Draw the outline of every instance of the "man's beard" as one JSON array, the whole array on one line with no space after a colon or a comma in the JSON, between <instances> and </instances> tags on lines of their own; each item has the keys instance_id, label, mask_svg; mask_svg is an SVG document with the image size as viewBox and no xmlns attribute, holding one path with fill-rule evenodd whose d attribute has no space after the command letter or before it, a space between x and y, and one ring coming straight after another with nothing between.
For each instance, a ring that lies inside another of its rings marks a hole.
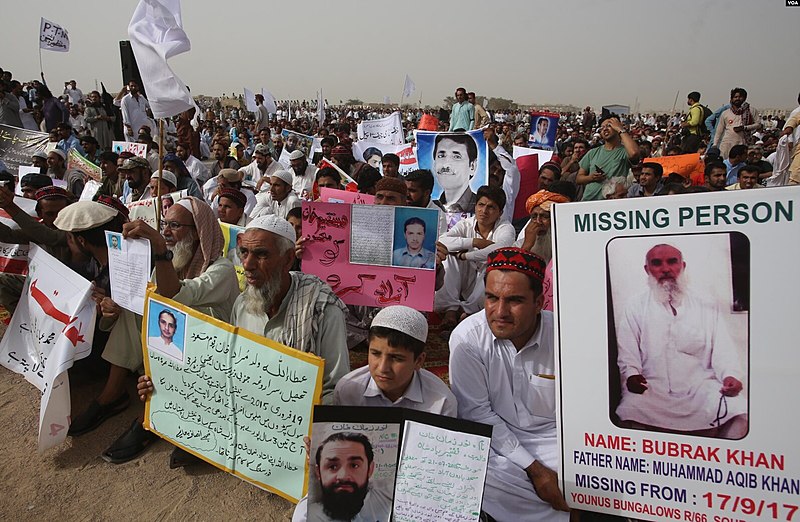
<instances>
[{"instance_id":1,"label":"man's beard","mask_svg":"<svg viewBox=\"0 0 800 522\"><path fill-rule=\"evenodd\" d=\"M173 252L173 265L176 271L179 271L183 269L190 263L194 256L195 252L194 244L195 242L194 232L192 231L188 236L178 242L172 247L167 248Z\"/></svg>"},{"instance_id":2,"label":"man's beard","mask_svg":"<svg viewBox=\"0 0 800 522\"><path fill-rule=\"evenodd\" d=\"M652 276L648 276L648 284L657 302L665 305L670 304L680 304L685 293L687 282L687 277L683 272L674 279L666 279L658 280Z\"/></svg>"},{"instance_id":3,"label":"man's beard","mask_svg":"<svg viewBox=\"0 0 800 522\"><path fill-rule=\"evenodd\" d=\"M280 291L281 283L281 278L277 275L272 275L259 287L255 287L249 284L247 284L243 293L243 303L245 308L249 313L256 314L266 314L272 306Z\"/></svg>"},{"instance_id":4,"label":"man's beard","mask_svg":"<svg viewBox=\"0 0 800 522\"><path fill-rule=\"evenodd\" d=\"M537 235L536 239L532 248L531 247L531 252L539 256L544 259L546 263L549 263L552 257L552 241L550 228L548 229L544 235Z\"/></svg>"},{"instance_id":5,"label":"man's beard","mask_svg":"<svg viewBox=\"0 0 800 522\"><path fill-rule=\"evenodd\" d=\"M359 487L353 482L340 483L330 487L322 487L322 499L323 509L326 515L335 520L350 521L360 512L363 506L365 498L369 491L368 482L361 487ZM347 484L354 488L352 492L333 491L336 486L340 486L343 484Z\"/></svg>"}]
</instances>

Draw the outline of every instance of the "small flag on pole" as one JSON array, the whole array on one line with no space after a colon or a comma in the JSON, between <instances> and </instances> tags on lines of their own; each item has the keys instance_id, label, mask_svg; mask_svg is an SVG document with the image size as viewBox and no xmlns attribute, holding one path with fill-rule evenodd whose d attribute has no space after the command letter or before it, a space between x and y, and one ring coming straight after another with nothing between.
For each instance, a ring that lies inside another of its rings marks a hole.
<instances>
[{"instance_id":1,"label":"small flag on pole","mask_svg":"<svg viewBox=\"0 0 800 522\"><path fill-rule=\"evenodd\" d=\"M70 45L68 33L64 28L59 25L45 19L41 17L40 26L40 49L43 49L58 52L68 52Z\"/></svg>"},{"instance_id":2,"label":"small flag on pole","mask_svg":"<svg viewBox=\"0 0 800 522\"><path fill-rule=\"evenodd\" d=\"M415 92L416 88L415 84L411 78L406 74L403 92L404 97L408 98Z\"/></svg>"}]
</instances>

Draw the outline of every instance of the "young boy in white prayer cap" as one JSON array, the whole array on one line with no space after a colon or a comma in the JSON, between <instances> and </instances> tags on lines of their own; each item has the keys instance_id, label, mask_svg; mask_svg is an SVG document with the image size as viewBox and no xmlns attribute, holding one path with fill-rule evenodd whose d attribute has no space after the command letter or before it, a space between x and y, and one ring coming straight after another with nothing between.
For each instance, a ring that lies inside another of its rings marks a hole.
<instances>
[{"instance_id":1,"label":"young boy in white prayer cap","mask_svg":"<svg viewBox=\"0 0 800 522\"><path fill-rule=\"evenodd\" d=\"M456 417L457 411L457 400L446 384L433 373L422 368L425 358L424 350L428 332L428 323L424 315L418 311L402 305L385 307L374 316L369 332L368 365L352 371L340 379L335 388L333 405L344 406L401 407L437 414ZM305 522L307 518L307 498L303 498L296 507L291 522ZM310 442L306 437L306 449L309 450Z\"/></svg>"},{"instance_id":2,"label":"young boy in white prayer cap","mask_svg":"<svg viewBox=\"0 0 800 522\"><path fill-rule=\"evenodd\" d=\"M455 417L457 413L456 399L447 386L438 376L422 368L425 358L424 350L428 332L427 320L423 314L409 307L397 305L387 307L378 312L372 322L369 335L368 365L353 371L341 378L334 391L334 404L352 406L395 406Z\"/></svg>"}]
</instances>

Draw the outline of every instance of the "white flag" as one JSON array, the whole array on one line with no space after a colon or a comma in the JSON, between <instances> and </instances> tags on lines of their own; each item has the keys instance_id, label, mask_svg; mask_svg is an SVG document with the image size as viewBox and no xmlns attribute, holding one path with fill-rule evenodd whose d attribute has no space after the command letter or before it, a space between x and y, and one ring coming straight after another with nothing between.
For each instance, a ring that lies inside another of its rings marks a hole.
<instances>
[{"instance_id":1,"label":"white flag","mask_svg":"<svg viewBox=\"0 0 800 522\"><path fill-rule=\"evenodd\" d=\"M390 97L385 95L383 103L386 105L389 105L391 102Z\"/></svg>"},{"instance_id":2,"label":"white flag","mask_svg":"<svg viewBox=\"0 0 800 522\"><path fill-rule=\"evenodd\" d=\"M29 273L18 306L0 346L0 363L9 369L21 374L32 384L42 391L39 430L39 450L55 446L65 440L70 420L70 395L67 371L74 361L88 356L91 351L95 321L96 307L91 298L92 284L74 272L35 244L30 244Z\"/></svg>"},{"instance_id":3,"label":"white flag","mask_svg":"<svg viewBox=\"0 0 800 522\"><path fill-rule=\"evenodd\" d=\"M406 74L403 92L404 97L409 97L415 92L416 88L415 84L411 78Z\"/></svg>"},{"instance_id":4,"label":"white flag","mask_svg":"<svg viewBox=\"0 0 800 522\"><path fill-rule=\"evenodd\" d=\"M320 126L324 125L325 120L326 116L325 112L323 95L322 94L322 90L318 91L317 108L317 118Z\"/></svg>"},{"instance_id":5,"label":"white flag","mask_svg":"<svg viewBox=\"0 0 800 522\"><path fill-rule=\"evenodd\" d=\"M247 110L254 113L258 111L257 105L254 97L254 93L245 87L244 88L244 99Z\"/></svg>"},{"instance_id":6,"label":"white flag","mask_svg":"<svg viewBox=\"0 0 800 522\"><path fill-rule=\"evenodd\" d=\"M70 44L68 33L64 28L41 17L40 26L40 49L42 49L59 52L68 52Z\"/></svg>"},{"instance_id":7,"label":"white flag","mask_svg":"<svg viewBox=\"0 0 800 522\"><path fill-rule=\"evenodd\" d=\"M267 109L269 114L277 114L277 107L276 100L272 93L262 88L261 93L264 98L264 105Z\"/></svg>"},{"instance_id":8,"label":"white flag","mask_svg":"<svg viewBox=\"0 0 800 522\"><path fill-rule=\"evenodd\" d=\"M153 114L155 118L169 118L192 108L194 105L186 85L173 73L167 62L169 58L189 51L191 47L189 40L183 29L180 8L180 0L140 0L128 28L131 44Z\"/></svg>"}]
</instances>

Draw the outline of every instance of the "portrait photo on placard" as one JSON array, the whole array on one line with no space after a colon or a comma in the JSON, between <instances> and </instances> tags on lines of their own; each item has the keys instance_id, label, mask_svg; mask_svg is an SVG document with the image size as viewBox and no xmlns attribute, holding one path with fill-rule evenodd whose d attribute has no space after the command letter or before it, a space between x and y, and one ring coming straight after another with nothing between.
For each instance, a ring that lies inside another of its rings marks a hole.
<instances>
[{"instance_id":1,"label":"portrait photo on placard","mask_svg":"<svg viewBox=\"0 0 800 522\"><path fill-rule=\"evenodd\" d=\"M559 114L554 113L534 112L530 116L530 134L528 143L530 147L545 150L552 150L555 148L558 123L560 118Z\"/></svg>"},{"instance_id":2,"label":"portrait photo on placard","mask_svg":"<svg viewBox=\"0 0 800 522\"><path fill-rule=\"evenodd\" d=\"M187 317L185 313L154 300L150 300L149 320L147 326L147 346L152 349L179 362L184 362L184 351L186 344L186 323Z\"/></svg>"},{"instance_id":3,"label":"portrait photo on placard","mask_svg":"<svg viewBox=\"0 0 800 522\"><path fill-rule=\"evenodd\" d=\"M314 423L310 459L308 499L308 521L355 520L390 521L398 448L398 425L384 424Z\"/></svg>"},{"instance_id":4,"label":"portrait photo on placard","mask_svg":"<svg viewBox=\"0 0 800 522\"><path fill-rule=\"evenodd\" d=\"M481 129L467 132L444 133L420 131L416 132L417 148L417 157L419 169L429 169L434 175L434 186L431 198L438 201L447 212L474 212L477 189L488 184L488 155L486 142Z\"/></svg>"},{"instance_id":5,"label":"portrait photo on placard","mask_svg":"<svg viewBox=\"0 0 800 522\"><path fill-rule=\"evenodd\" d=\"M421 209L410 207L396 207L395 211L392 265L397 266L415 268L434 269L436 258L436 243L438 227L438 211L431 212L426 209Z\"/></svg>"},{"instance_id":6,"label":"portrait photo on placard","mask_svg":"<svg viewBox=\"0 0 800 522\"><path fill-rule=\"evenodd\" d=\"M749 429L749 377L750 245L748 237L739 232L622 237L610 240L606 249L608 297L609 415L612 422L622 428L735 440L745 438Z\"/></svg>"},{"instance_id":7,"label":"portrait photo on placard","mask_svg":"<svg viewBox=\"0 0 800 522\"><path fill-rule=\"evenodd\" d=\"M281 132L284 142L284 148L289 154L295 150L301 150L307 158L313 146L313 137L285 129Z\"/></svg>"}]
</instances>

